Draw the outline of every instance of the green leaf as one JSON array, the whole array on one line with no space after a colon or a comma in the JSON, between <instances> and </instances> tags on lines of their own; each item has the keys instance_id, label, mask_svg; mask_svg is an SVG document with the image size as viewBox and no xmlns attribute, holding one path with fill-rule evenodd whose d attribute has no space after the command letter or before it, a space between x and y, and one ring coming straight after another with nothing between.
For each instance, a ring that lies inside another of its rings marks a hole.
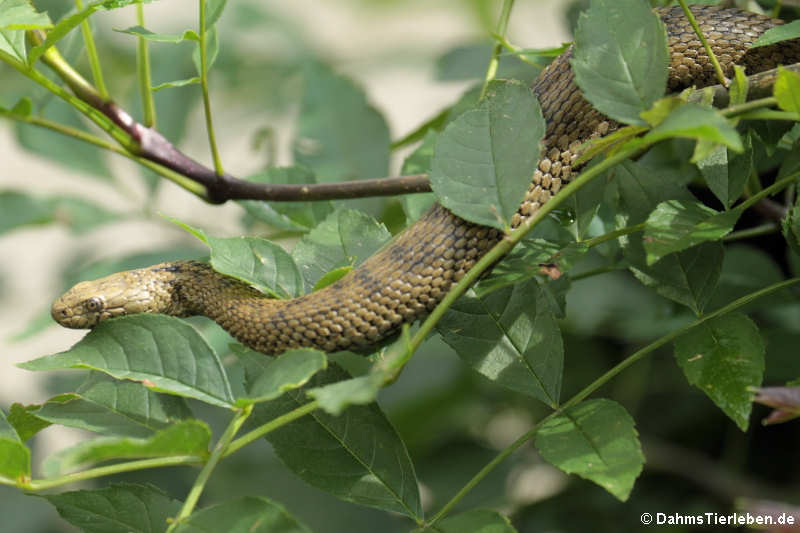
<instances>
[{"instance_id":1,"label":"green leaf","mask_svg":"<svg viewBox=\"0 0 800 533\"><path fill-rule=\"evenodd\" d=\"M660 202L671 199L690 200L694 198L682 184L678 183L667 173L663 167L650 167L634 161L626 161L615 169L616 177L614 181L619 188L620 197L623 210L628 216L627 224L632 225L644 222Z\"/></svg>"},{"instance_id":2,"label":"green leaf","mask_svg":"<svg viewBox=\"0 0 800 533\"><path fill-rule=\"evenodd\" d=\"M138 2L138 0L100 0L92 2L83 9L59 21L47 34L45 41L31 49L31 53L28 61L31 66L39 57L80 24L88 17L99 9L110 10L121 8ZM153 0L143 0L143 3L148 3Z\"/></svg>"},{"instance_id":3,"label":"green leaf","mask_svg":"<svg viewBox=\"0 0 800 533\"><path fill-rule=\"evenodd\" d=\"M430 171L434 152L434 147L439 134L431 129L425 135L423 142L406 158L400 172L405 175L428 173ZM419 194L405 195L402 197L403 207L408 223L416 220L430 208L436 201L435 195L431 193Z\"/></svg>"},{"instance_id":4,"label":"green leaf","mask_svg":"<svg viewBox=\"0 0 800 533\"><path fill-rule=\"evenodd\" d=\"M267 224L290 231L298 231L307 232L321 222L333 209L331 202L269 202L247 200L239 202L250 215ZM271 167L257 174L248 177L247 180L259 183L272 184L306 185L317 183L316 178L312 172L304 167L295 166L293 167L279 168Z\"/></svg>"},{"instance_id":5,"label":"green leaf","mask_svg":"<svg viewBox=\"0 0 800 533\"><path fill-rule=\"evenodd\" d=\"M750 176L754 171L752 141L752 136L748 132L743 138L744 152L737 154L722 146L718 146L712 155L698 162L698 166L706 182L711 190L727 209L740 197Z\"/></svg>"},{"instance_id":6,"label":"green leaf","mask_svg":"<svg viewBox=\"0 0 800 533\"><path fill-rule=\"evenodd\" d=\"M490 83L486 98L473 109L460 115L440 134L436 142L430 175L431 185L440 203L461 217L475 223L504 229L510 227L511 218L521 204L539 160L539 148L545 127L538 101L531 90L518 82L495 81Z\"/></svg>"},{"instance_id":7,"label":"green leaf","mask_svg":"<svg viewBox=\"0 0 800 533\"><path fill-rule=\"evenodd\" d=\"M332 270L321 277L315 284L312 290L312 292L320 290L334 283L349 273L354 268L351 266L343 266Z\"/></svg>"},{"instance_id":8,"label":"green leaf","mask_svg":"<svg viewBox=\"0 0 800 533\"><path fill-rule=\"evenodd\" d=\"M778 102L779 107L784 110L793 112L800 113L800 74L778 67L778 75L774 87L774 94Z\"/></svg>"},{"instance_id":9,"label":"green leaf","mask_svg":"<svg viewBox=\"0 0 800 533\"><path fill-rule=\"evenodd\" d=\"M312 533L309 529L289 513L283 506L263 497L245 497L214 505L197 511L181 522L175 531L179 533L205 533L216 532L237 533Z\"/></svg>"},{"instance_id":10,"label":"green leaf","mask_svg":"<svg viewBox=\"0 0 800 533\"><path fill-rule=\"evenodd\" d=\"M422 514L415 472L404 443L375 402L368 405L354 405L337 417L317 411L269 433L266 437L272 444L277 454L287 466L305 481L342 499L360 504L405 514L419 521ZM271 402L256 405L251 419L254 424L263 424L306 403L305 390L349 379L349 375L333 364L323 373L318 373L304 389L292 391Z\"/></svg>"},{"instance_id":11,"label":"green leaf","mask_svg":"<svg viewBox=\"0 0 800 533\"><path fill-rule=\"evenodd\" d=\"M606 399L597 399L583 402L548 420L540 427L535 440L536 449L549 462L568 473L575 473L598 484L622 501L626 501L644 464L644 458L633 420L624 408L617 403Z\"/></svg>"},{"instance_id":12,"label":"green leaf","mask_svg":"<svg viewBox=\"0 0 800 533\"><path fill-rule=\"evenodd\" d=\"M219 238L208 235L203 231L173 219L173 221L194 235L203 242L208 245L211 251L211 265L216 271L243 281L276 298L289 298L298 296L303 293L302 279L298 268L290 254L278 245L265 239L254 237Z\"/></svg>"},{"instance_id":13,"label":"green leaf","mask_svg":"<svg viewBox=\"0 0 800 533\"><path fill-rule=\"evenodd\" d=\"M640 116L641 112L647 110L665 91L669 59L666 34L664 26L648 5L638 0L595 0L585 12L581 14L575 36L576 43L573 58L571 62L577 84L581 89L585 98L601 112L618 121L628 124L646 125Z\"/></svg>"},{"instance_id":14,"label":"green leaf","mask_svg":"<svg viewBox=\"0 0 800 533\"><path fill-rule=\"evenodd\" d=\"M800 21L796 20L787 24L775 26L769 29L753 42L751 48L766 46L779 42L800 37Z\"/></svg>"},{"instance_id":15,"label":"green leaf","mask_svg":"<svg viewBox=\"0 0 800 533\"><path fill-rule=\"evenodd\" d=\"M435 527L416 529L413 533L435 532L438 533L515 533L517 531L506 517L495 511L484 509L471 509L471 510L448 517L438 522Z\"/></svg>"},{"instance_id":16,"label":"green leaf","mask_svg":"<svg viewBox=\"0 0 800 533\"><path fill-rule=\"evenodd\" d=\"M558 404L563 366L563 343L556 320L543 292L534 279L521 284L502 288L481 298L469 295L461 298L450 308L436 326L444 341L454 349L463 360L488 379L512 390L533 396L553 407Z\"/></svg>"},{"instance_id":17,"label":"green leaf","mask_svg":"<svg viewBox=\"0 0 800 533\"><path fill-rule=\"evenodd\" d=\"M183 87L189 85L200 84L201 80L199 76L194 76L194 77L166 82L156 85L151 88L153 92L156 92L164 89L171 88Z\"/></svg>"},{"instance_id":18,"label":"green leaf","mask_svg":"<svg viewBox=\"0 0 800 533\"><path fill-rule=\"evenodd\" d=\"M33 412L39 409L39 405L24 406L19 403L15 403L10 406L8 421L17 433L22 442L26 442L37 433L43 429L50 426L52 424L36 416Z\"/></svg>"},{"instance_id":19,"label":"green leaf","mask_svg":"<svg viewBox=\"0 0 800 533\"><path fill-rule=\"evenodd\" d=\"M725 254L718 286L710 303L710 309L718 309L740 298L773 284L778 283L785 279L782 269L770 255L754 247L740 244L725 246ZM749 310L760 309L768 309L776 306L781 297L781 292L772 295L760 298L747 305L745 309Z\"/></svg>"},{"instance_id":20,"label":"green leaf","mask_svg":"<svg viewBox=\"0 0 800 533\"><path fill-rule=\"evenodd\" d=\"M736 152L742 152L744 148L738 133L728 120L714 109L691 103L687 103L671 112L662 122L643 137L643 142L650 144L669 138L686 138L709 141L724 145Z\"/></svg>"},{"instance_id":21,"label":"green leaf","mask_svg":"<svg viewBox=\"0 0 800 533\"><path fill-rule=\"evenodd\" d=\"M74 446L61 450L46 458L42 466L45 476L56 477L83 465L101 462L113 459L124 459L188 456L207 457L211 431L205 422L198 420L185 420L154 433L151 437L143 439L124 437L102 437L91 440L85 440Z\"/></svg>"},{"instance_id":22,"label":"green leaf","mask_svg":"<svg viewBox=\"0 0 800 533\"><path fill-rule=\"evenodd\" d=\"M210 70L217 58L219 50L219 44L217 28L215 26L211 26L206 33L206 65L208 70ZM192 59L197 73L202 74L201 63L200 48L199 44L193 48Z\"/></svg>"},{"instance_id":23,"label":"green leaf","mask_svg":"<svg viewBox=\"0 0 800 533\"><path fill-rule=\"evenodd\" d=\"M142 438L149 437L156 431L191 417L192 413L185 401L179 397L156 393L138 383L127 381L115 381L100 373L93 373L75 393L62 394L50 399L35 412L35 416L48 422L87 430L106 435Z\"/></svg>"},{"instance_id":24,"label":"green leaf","mask_svg":"<svg viewBox=\"0 0 800 533\"><path fill-rule=\"evenodd\" d=\"M677 200L669 200L659 204L647 219L644 234L644 247L647 254L647 264L652 265L666 255L686 249L706 241L718 240L731 231L741 214L741 210L733 210L720 213L698 202L689 202Z\"/></svg>"},{"instance_id":25,"label":"green leaf","mask_svg":"<svg viewBox=\"0 0 800 533\"><path fill-rule=\"evenodd\" d=\"M25 30L0 30L0 53L5 53L7 54L21 63L25 63L27 52Z\"/></svg>"},{"instance_id":26,"label":"green leaf","mask_svg":"<svg viewBox=\"0 0 800 533\"><path fill-rule=\"evenodd\" d=\"M388 175L390 138L387 124L379 112L368 103L363 90L346 77L334 73L327 65L312 62L304 69L304 90L298 120L297 134L293 144L294 161L312 169L320 181L324 183L346 180L382 177Z\"/></svg>"},{"instance_id":27,"label":"green leaf","mask_svg":"<svg viewBox=\"0 0 800 533\"><path fill-rule=\"evenodd\" d=\"M307 394L319 402L320 408L335 416L339 416L349 405L362 405L374 402L386 379L385 374L381 373L374 373L310 389Z\"/></svg>"},{"instance_id":28,"label":"green leaf","mask_svg":"<svg viewBox=\"0 0 800 533\"><path fill-rule=\"evenodd\" d=\"M113 30L117 32L133 35L144 38L146 40L155 42L178 43L186 41L192 41L199 42L199 37L194 30L187 30L182 34L157 34L141 26L136 25L123 30L117 29Z\"/></svg>"},{"instance_id":29,"label":"green leaf","mask_svg":"<svg viewBox=\"0 0 800 533\"><path fill-rule=\"evenodd\" d=\"M751 410L752 394L747 387L759 387L763 379L765 346L756 325L745 315L738 313L731 313L707 321L693 328L675 341L675 356L690 384L697 386L729 417L737 424L742 431L746 431Z\"/></svg>"},{"instance_id":30,"label":"green leaf","mask_svg":"<svg viewBox=\"0 0 800 533\"><path fill-rule=\"evenodd\" d=\"M68 351L42 357L17 365L28 370L54 370L70 368L86 368L103 372L116 378L139 381L152 390L197 399L216 406L230 407L233 397L224 368L217 355L200 335L193 328L177 318L160 315L140 314L127 316L102 322L91 331Z\"/></svg>"},{"instance_id":31,"label":"green leaf","mask_svg":"<svg viewBox=\"0 0 800 533\"><path fill-rule=\"evenodd\" d=\"M358 265L372 255L392 237L385 226L363 212L347 209L341 209L332 213L320 224L300 240L291 254L299 266L307 290L311 290L322 277L337 268Z\"/></svg>"},{"instance_id":32,"label":"green leaf","mask_svg":"<svg viewBox=\"0 0 800 533\"><path fill-rule=\"evenodd\" d=\"M648 266L644 260L644 251L638 243L640 254L632 250L637 245L633 244L626 246L625 255L632 262L631 271L644 285L655 289L658 294L689 307L697 316L701 315L705 307L712 298L719 279L724 253L724 249L720 242L707 242L697 246L666 256L653 265Z\"/></svg>"},{"instance_id":33,"label":"green leaf","mask_svg":"<svg viewBox=\"0 0 800 533\"><path fill-rule=\"evenodd\" d=\"M56 509L62 518L86 533L118 533L122 531L129 533L153 533L165 531L169 520L179 512L181 504L159 488L150 484L144 485L124 483L101 489L65 492L58 494L45 494L39 496L48 500Z\"/></svg>"},{"instance_id":34,"label":"green leaf","mask_svg":"<svg viewBox=\"0 0 800 533\"><path fill-rule=\"evenodd\" d=\"M53 27L47 13L38 13L29 0L0 0L0 30L16 30L47 29Z\"/></svg>"},{"instance_id":35,"label":"green leaf","mask_svg":"<svg viewBox=\"0 0 800 533\"><path fill-rule=\"evenodd\" d=\"M238 407L244 407L250 404L272 400L276 398L287 391L301 387L310 380L313 375L319 371L327 368L327 360L324 353L314 349L299 349L287 351L278 358L268 358L261 354L245 348L240 348L237 354L240 358L245 357L258 358L263 371L258 377L248 376L248 397L238 398L234 404Z\"/></svg>"},{"instance_id":36,"label":"green leaf","mask_svg":"<svg viewBox=\"0 0 800 533\"><path fill-rule=\"evenodd\" d=\"M0 476L4 477L11 480L24 480L30 478L30 451L22 442L14 427L7 420L4 412L0 408Z\"/></svg>"},{"instance_id":37,"label":"green leaf","mask_svg":"<svg viewBox=\"0 0 800 533\"><path fill-rule=\"evenodd\" d=\"M206 28L210 28L215 25L221 16L227 4L228 0L206 0L207 5L206 10L207 11L206 18Z\"/></svg>"}]
</instances>

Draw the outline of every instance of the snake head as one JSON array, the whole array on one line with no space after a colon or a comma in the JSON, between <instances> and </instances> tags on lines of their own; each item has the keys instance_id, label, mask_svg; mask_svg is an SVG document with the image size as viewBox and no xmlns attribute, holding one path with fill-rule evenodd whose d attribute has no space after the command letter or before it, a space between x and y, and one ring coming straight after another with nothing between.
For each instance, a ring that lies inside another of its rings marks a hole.
<instances>
[{"instance_id":1,"label":"snake head","mask_svg":"<svg viewBox=\"0 0 800 533\"><path fill-rule=\"evenodd\" d=\"M147 312L141 304L142 296L136 287L124 272L93 281L86 281L78 283L54 302L51 309L51 315L54 320L64 327L75 329L85 329L92 328L100 322L109 318L140 312Z\"/></svg>"}]
</instances>

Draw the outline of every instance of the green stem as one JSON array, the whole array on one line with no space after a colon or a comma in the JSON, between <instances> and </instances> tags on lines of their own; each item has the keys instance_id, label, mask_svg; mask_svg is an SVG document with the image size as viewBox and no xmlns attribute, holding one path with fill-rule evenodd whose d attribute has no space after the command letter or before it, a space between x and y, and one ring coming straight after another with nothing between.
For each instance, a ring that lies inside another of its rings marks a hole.
<instances>
[{"instance_id":1,"label":"green stem","mask_svg":"<svg viewBox=\"0 0 800 533\"><path fill-rule=\"evenodd\" d=\"M722 85L727 88L729 84L729 80L725 76L719 63L707 39L699 27L693 14L687 5L685 0L678 0L683 10L693 29L701 41L710 60L714 68L717 77Z\"/></svg>"},{"instance_id":2,"label":"green stem","mask_svg":"<svg viewBox=\"0 0 800 533\"><path fill-rule=\"evenodd\" d=\"M201 70L200 75L203 100L205 114L206 126L215 169L218 175L222 176L224 171L218 150L212 121L211 106L208 89L208 70L206 52L206 0L199 0L199 7L200 41L199 45Z\"/></svg>"},{"instance_id":3,"label":"green stem","mask_svg":"<svg viewBox=\"0 0 800 533\"><path fill-rule=\"evenodd\" d=\"M538 430L544 423L561 414L568 409L578 404L621 372L657 349L683 335L693 328L698 326L705 322L736 310L757 299L777 291L800 283L800 278L793 278L772 285L744 296L717 310L696 320L691 324L665 335L631 355L585 387L575 395L537 423L523 435L502 451L486 465L455 494L428 523L429 527L445 517L454 506L498 465L520 447L535 436Z\"/></svg>"},{"instance_id":4,"label":"green stem","mask_svg":"<svg viewBox=\"0 0 800 533\"><path fill-rule=\"evenodd\" d=\"M778 18L782 7L783 0L777 0L775 5L771 14L772 18Z\"/></svg>"},{"instance_id":5,"label":"green stem","mask_svg":"<svg viewBox=\"0 0 800 533\"><path fill-rule=\"evenodd\" d=\"M137 71L139 86L140 96L142 103L144 115L144 125L150 128L156 128L156 113L152 89L151 73L148 44L146 39L138 35L137 40ZM143 3L139 2L136 6L137 10L137 22L139 26L145 27Z\"/></svg>"},{"instance_id":6,"label":"green stem","mask_svg":"<svg viewBox=\"0 0 800 533\"><path fill-rule=\"evenodd\" d=\"M750 111L760 109L766 107L772 107L777 105L777 98L773 97L766 97L764 98L756 99L745 103L733 106L720 110L720 113L724 116L731 117L743 114Z\"/></svg>"},{"instance_id":7,"label":"green stem","mask_svg":"<svg viewBox=\"0 0 800 533\"><path fill-rule=\"evenodd\" d=\"M226 457L254 441L259 439L272 431L289 423L317 409L318 405L318 401L311 401L291 411L273 419L259 427L249 432L232 442L227 448L224 455Z\"/></svg>"},{"instance_id":8,"label":"green stem","mask_svg":"<svg viewBox=\"0 0 800 533\"><path fill-rule=\"evenodd\" d=\"M23 490L40 491L72 483L120 473L161 467L195 465L201 463L203 459L196 456L173 456L138 460L94 468L50 479L34 480L24 483L8 483L6 478L0 477L0 484L12 484Z\"/></svg>"},{"instance_id":9,"label":"green stem","mask_svg":"<svg viewBox=\"0 0 800 533\"><path fill-rule=\"evenodd\" d=\"M91 30L88 17L81 22L81 29L95 84L100 95L103 99L107 99L109 94L106 87L103 76L98 54ZM75 4L78 11L83 11L83 0L75 0Z\"/></svg>"},{"instance_id":10,"label":"green stem","mask_svg":"<svg viewBox=\"0 0 800 533\"><path fill-rule=\"evenodd\" d=\"M636 225L622 228L596 237L584 240L582 243L588 247L592 247L617 238L637 232L644 231L646 225L644 222Z\"/></svg>"},{"instance_id":11,"label":"green stem","mask_svg":"<svg viewBox=\"0 0 800 533\"><path fill-rule=\"evenodd\" d=\"M174 531L181 521L187 518L193 511L212 472L218 463L225 455L227 449L236 434L252 412L253 405L249 405L236 414L215 446L208 460L203 467L191 489L180 511L168 528L167 533Z\"/></svg>"},{"instance_id":12,"label":"green stem","mask_svg":"<svg viewBox=\"0 0 800 533\"><path fill-rule=\"evenodd\" d=\"M774 233L780 230L778 225L774 223L770 223L734 232L724 236L721 240L727 242L746 239Z\"/></svg>"},{"instance_id":13,"label":"green stem","mask_svg":"<svg viewBox=\"0 0 800 533\"><path fill-rule=\"evenodd\" d=\"M622 270L618 267L612 266L607 266L601 267L577 274L573 275L570 275L569 279L573 282L579 280L619 270Z\"/></svg>"},{"instance_id":14,"label":"green stem","mask_svg":"<svg viewBox=\"0 0 800 533\"><path fill-rule=\"evenodd\" d=\"M11 119L41 127L60 133L109 151L113 152L129 159L149 169L202 199L207 200L207 192L204 186L170 169L131 153L124 149L103 139L84 131L80 130L33 115L24 116L0 110L0 115Z\"/></svg>"},{"instance_id":15,"label":"green stem","mask_svg":"<svg viewBox=\"0 0 800 533\"><path fill-rule=\"evenodd\" d=\"M748 198L734 209L743 211L752 206L762 199L771 195L781 190L795 182L800 175L800 171L797 171L779 180Z\"/></svg>"},{"instance_id":16,"label":"green stem","mask_svg":"<svg viewBox=\"0 0 800 533\"><path fill-rule=\"evenodd\" d=\"M129 151L134 153L138 153L138 146L126 132L100 111L92 106L88 101L97 102L100 106L103 100L98 92L67 63L53 45L42 56L42 61L53 69L70 87L77 94L82 94L80 98L68 91L45 76L35 69L15 60L4 52L0 50L0 58L19 72L65 101L87 117Z\"/></svg>"},{"instance_id":17,"label":"green stem","mask_svg":"<svg viewBox=\"0 0 800 533\"><path fill-rule=\"evenodd\" d=\"M504 0L500 16L498 22L496 34L500 37L495 44L493 49L480 95L480 100L486 96L489 82L495 78L499 62L499 56L503 49L502 41L504 41L507 30L510 17L510 13L515 0Z\"/></svg>"}]
</instances>

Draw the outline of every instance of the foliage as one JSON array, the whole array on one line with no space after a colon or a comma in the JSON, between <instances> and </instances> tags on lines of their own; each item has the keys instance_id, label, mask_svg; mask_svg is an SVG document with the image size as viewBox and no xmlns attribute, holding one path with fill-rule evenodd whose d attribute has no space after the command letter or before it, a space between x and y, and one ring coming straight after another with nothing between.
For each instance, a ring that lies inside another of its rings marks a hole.
<instances>
[{"instance_id":1,"label":"foliage","mask_svg":"<svg viewBox=\"0 0 800 533\"><path fill-rule=\"evenodd\" d=\"M504 0L494 47L462 46L444 55L437 66L442 77L481 80L460 99L393 144L386 121L362 88L316 54L303 49L290 61L250 57L285 82L264 89L277 108L298 104L290 168L268 167L248 178L254 183L304 185L388 176L392 149L416 143L402 171L429 174L436 199L461 217L506 231L506 238L476 265L424 322L367 356L296 349L273 360L240 345L210 322L140 314L103 322L70 349L20 364L29 371L85 369L85 381L35 405L0 408L0 484L46 500L64 520L84 531L264 531L346 530L504 532L552 529L610 531L637 528L639 513L668 510L685 496L647 471L650 466L701 484L691 490L701 510L727 512L735 499L769 483L798 492L785 479L797 479L795 423L752 429L753 401L776 408L764 423L777 424L799 417L798 383L800 203L795 190L800 172L800 74L781 68L771 97L748 102L745 74L737 72L728 108L716 109L682 95L664 97L668 53L663 25L641 0L596 0L578 17L573 67L582 92L594 106L624 126L588 147L583 172L519 228L510 222L529 185L546 125L529 83L555 53L517 49L504 36L513 1ZM103 156L109 150L142 164L152 199L163 177L206 200L212 191L147 157L123 127L91 104L92 96L128 104L123 88L131 79L139 84L144 121L178 143L193 94L202 94L214 168L223 171L211 118L209 68L240 95L258 83L254 70L232 61L221 21L232 11L241 24L258 17L247 3L200 0L198 27L171 35L148 30L142 1L90 1L56 17L26 0L0 0L0 56L3 78L20 81L0 88L0 115L13 124L21 147L107 181L113 173ZM293 298L329 285L362 262L423 213L435 196L410 194L397 203L320 201L286 204L237 199L249 235L225 238L171 219L208 247L211 266L276 298ZM30 226L65 225L76 237L128 218L153 216L149 209L120 213L79 196L48 196L29 190L0 190L0 234ZM107 89L99 56L120 52L110 40L97 50L89 21L105 24L95 15L135 4L137 21L115 35L138 43L137 69L128 49ZM161 260L204 254L188 247L65 268L63 284ZM74 427L93 434L43 459L36 456L36 438L53 425ZM59 53L81 27L93 82L88 82ZM674 464L668 449L687 453L746 457L754 465L732 474L731 461ZM53 488L106 476L118 476L101 486L53 494ZM792 23L762 38L766 44L797 37L800 30ZM737 445L719 450L717 427ZM790 444L759 450L775 434ZM529 481L536 474L558 480L553 487ZM289 254L275 235L297 241ZM112 142L98 136L87 121L109 133ZM783 216L762 219L765 204ZM753 451L734 431L748 431ZM170 78L152 84L150 71ZM622 518L610 524L600 519L610 513ZM528 443L536 453L514 453ZM274 454L265 458L263 436Z\"/></svg>"}]
</instances>

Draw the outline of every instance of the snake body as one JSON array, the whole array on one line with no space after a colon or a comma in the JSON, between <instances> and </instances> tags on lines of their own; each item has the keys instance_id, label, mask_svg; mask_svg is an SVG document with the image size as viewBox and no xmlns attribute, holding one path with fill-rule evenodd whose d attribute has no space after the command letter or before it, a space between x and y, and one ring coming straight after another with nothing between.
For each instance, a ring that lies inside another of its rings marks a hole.
<instances>
[{"instance_id":1,"label":"snake body","mask_svg":"<svg viewBox=\"0 0 800 533\"><path fill-rule=\"evenodd\" d=\"M278 354L295 347L314 347L329 352L371 346L397 331L402 324L413 321L433 309L453 285L503 236L500 231L465 221L437 204L393 241L333 285L304 296L287 300L270 299L246 284L216 272L208 265L193 261L172 262L119 273L95 281L79 283L53 304L52 316L65 327L90 328L102 320L120 315L148 312L180 316L204 315L214 320L245 345L267 354ZM598 112L584 98L572 78L570 49L551 63L532 85L547 123L542 155L523 203L511 221L515 228L560 190L578 169L573 164L583 143L615 130L618 125ZM800 44L793 41L747 51L751 43L769 28L782 22L749 12L713 7L692 7L696 18L728 76L732 75L734 63L744 66L749 75L781 64L800 61ZM715 83L714 71L702 45L679 7L657 10L667 29L671 58L668 88L673 91L694 85L699 87Z\"/></svg>"}]
</instances>

